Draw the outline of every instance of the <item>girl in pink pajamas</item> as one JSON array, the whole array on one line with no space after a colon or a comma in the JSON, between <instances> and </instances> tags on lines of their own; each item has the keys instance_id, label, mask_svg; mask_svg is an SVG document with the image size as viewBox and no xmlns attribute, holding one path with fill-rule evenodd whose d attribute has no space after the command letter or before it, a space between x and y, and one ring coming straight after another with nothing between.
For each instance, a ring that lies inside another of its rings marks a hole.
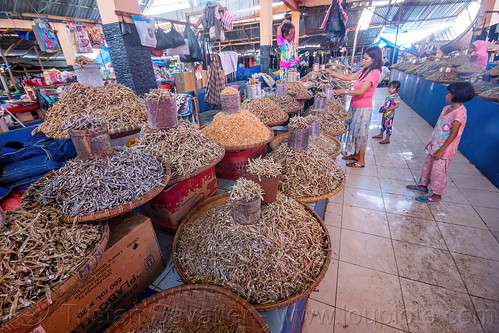
<instances>
[{"instance_id":1,"label":"girl in pink pajamas","mask_svg":"<svg viewBox=\"0 0 499 333\"><path fill-rule=\"evenodd\" d=\"M430 139L424 150L428 155L423 165L420 181L415 185L407 185L406 188L426 193L428 194L415 199L422 202L436 202L440 201L447 182L447 173L449 165L452 160L456 155L458 146L466 123L467 115L467 111L462 103L469 101L474 97L475 93L472 85L468 82L459 82L451 84L447 87L448 93L446 97L446 103L451 104L444 108L435 126Z\"/></svg>"}]
</instances>

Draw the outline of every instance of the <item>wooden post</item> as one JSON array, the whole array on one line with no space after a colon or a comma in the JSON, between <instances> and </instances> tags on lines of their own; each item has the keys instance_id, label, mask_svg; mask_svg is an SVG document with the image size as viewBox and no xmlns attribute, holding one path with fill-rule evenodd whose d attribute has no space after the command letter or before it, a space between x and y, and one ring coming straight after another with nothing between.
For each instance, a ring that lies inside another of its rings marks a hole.
<instances>
[{"instance_id":1,"label":"wooden post","mask_svg":"<svg viewBox=\"0 0 499 333\"><path fill-rule=\"evenodd\" d=\"M295 27L295 38L294 42L295 46L295 49L298 50L299 43L300 25L300 12L298 11L292 11L292 23Z\"/></svg>"},{"instance_id":2,"label":"wooden post","mask_svg":"<svg viewBox=\"0 0 499 333\"><path fill-rule=\"evenodd\" d=\"M0 46L0 53L6 66L10 77L14 85L17 91L19 88L15 80L12 72L6 57L4 53L2 48Z\"/></svg>"},{"instance_id":3,"label":"wooden post","mask_svg":"<svg viewBox=\"0 0 499 333\"><path fill-rule=\"evenodd\" d=\"M195 66L193 62L192 63L191 61L190 66L192 73L194 85L194 93L196 102L194 103L196 115L196 119L198 119L199 123L200 126L201 124L200 115L199 98L198 91L196 83L196 71Z\"/></svg>"},{"instance_id":4,"label":"wooden post","mask_svg":"<svg viewBox=\"0 0 499 333\"><path fill-rule=\"evenodd\" d=\"M357 25L355 32L354 42L352 51L351 64L352 69L354 68L353 66L354 62L354 58L357 44L359 28Z\"/></svg>"},{"instance_id":5,"label":"wooden post","mask_svg":"<svg viewBox=\"0 0 499 333\"><path fill-rule=\"evenodd\" d=\"M12 94L11 94L7 83L3 75L1 73L0 75L0 79L4 88L4 89L7 94L10 100L11 98L12 100Z\"/></svg>"},{"instance_id":6,"label":"wooden post","mask_svg":"<svg viewBox=\"0 0 499 333\"><path fill-rule=\"evenodd\" d=\"M37 59L42 70L43 72L44 70L44 68L42 63L40 57L37 46L34 47L37 57Z\"/></svg>"},{"instance_id":7,"label":"wooden post","mask_svg":"<svg viewBox=\"0 0 499 333\"><path fill-rule=\"evenodd\" d=\"M395 57L397 44L398 37L399 31L400 22L402 7L399 8L399 13L398 17L397 26L396 37L394 45L393 53L392 58L391 65L393 65Z\"/></svg>"}]
</instances>

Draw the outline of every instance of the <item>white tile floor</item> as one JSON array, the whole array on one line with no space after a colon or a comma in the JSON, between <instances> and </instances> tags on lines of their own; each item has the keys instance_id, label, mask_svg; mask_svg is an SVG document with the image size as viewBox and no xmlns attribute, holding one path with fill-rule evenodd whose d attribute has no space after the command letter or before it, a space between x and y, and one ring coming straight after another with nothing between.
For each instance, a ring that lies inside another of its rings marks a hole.
<instances>
[{"instance_id":1,"label":"white tile floor","mask_svg":"<svg viewBox=\"0 0 499 333\"><path fill-rule=\"evenodd\" d=\"M377 140L369 140L365 169L345 168L347 173L346 189L328 200L325 219L333 244L333 259L324 280L309 298L304 319L303 332L319 333L324 332L425 332L499 332L499 190L460 153L450 166L450 179L442 202L430 204L415 202L416 192L405 189L405 185L418 178L425 157L424 148L433 128L403 102L396 113L391 145L380 145ZM370 128L371 136L378 133L380 117L377 111L387 93L386 88L376 90L375 107ZM345 162L338 157L336 162L345 167Z\"/></svg>"}]
</instances>

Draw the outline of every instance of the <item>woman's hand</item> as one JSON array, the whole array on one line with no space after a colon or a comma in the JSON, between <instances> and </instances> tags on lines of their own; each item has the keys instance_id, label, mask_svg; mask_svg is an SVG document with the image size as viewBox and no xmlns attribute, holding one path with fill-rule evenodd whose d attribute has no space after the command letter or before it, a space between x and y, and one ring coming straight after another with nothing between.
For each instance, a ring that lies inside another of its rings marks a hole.
<instances>
[{"instance_id":1,"label":"woman's hand","mask_svg":"<svg viewBox=\"0 0 499 333\"><path fill-rule=\"evenodd\" d=\"M444 153L444 152L439 149L440 150L438 150L434 153L432 157L433 157L434 160L440 160L442 157Z\"/></svg>"},{"instance_id":2,"label":"woman's hand","mask_svg":"<svg viewBox=\"0 0 499 333\"><path fill-rule=\"evenodd\" d=\"M325 69L325 73L333 77L336 77L336 72L332 71L334 70L329 69Z\"/></svg>"},{"instance_id":3,"label":"woman's hand","mask_svg":"<svg viewBox=\"0 0 499 333\"><path fill-rule=\"evenodd\" d=\"M285 18L282 22L282 24L291 23L291 21L286 19Z\"/></svg>"},{"instance_id":4,"label":"woman's hand","mask_svg":"<svg viewBox=\"0 0 499 333\"><path fill-rule=\"evenodd\" d=\"M339 95L337 96L345 94L345 90L343 89L337 89L333 91L334 93L334 95Z\"/></svg>"}]
</instances>

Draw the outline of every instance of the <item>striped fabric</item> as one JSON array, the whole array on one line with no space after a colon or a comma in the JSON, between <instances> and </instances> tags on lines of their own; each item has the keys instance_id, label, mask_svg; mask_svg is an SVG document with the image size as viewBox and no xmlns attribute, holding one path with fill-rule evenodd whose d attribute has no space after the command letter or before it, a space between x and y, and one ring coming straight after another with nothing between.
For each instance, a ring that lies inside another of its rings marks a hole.
<instances>
[{"instance_id":1,"label":"striped fabric","mask_svg":"<svg viewBox=\"0 0 499 333\"><path fill-rule=\"evenodd\" d=\"M326 14L322 24L321 25L321 29L325 30L327 25L331 9L333 5L331 4ZM337 0L335 1L338 1L338 4L343 17L344 24L346 25L346 24L348 20L348 16L346 12L344 10L341 4L341 0Z\"/></svg>"},{"instance_id":2,"label":"striped fabric","mask_svg":"<svg viewBox=\"0 0 499 333\"><path fill-rule=\"evenodd\" d=\"M208 80L205 97L205 103L211 105L221 105L221 98L220 96L221 92L225 87L225 77L222 70L222 66L220 56L217 54L212 54L211 58L211 62L208 73Z\"/></svg>"},{"instance_id":3,"label":"striped fabric","mask_svg":"<svg viewBox=\"0 0 499 333\"><path fill-rule=\"evenodd\" d=\"M226 31L230 31L233 29L233 25L234 17L228 10L225 10L221 19L221 24L224 30Z\"/></svg>"}]
</instances>

